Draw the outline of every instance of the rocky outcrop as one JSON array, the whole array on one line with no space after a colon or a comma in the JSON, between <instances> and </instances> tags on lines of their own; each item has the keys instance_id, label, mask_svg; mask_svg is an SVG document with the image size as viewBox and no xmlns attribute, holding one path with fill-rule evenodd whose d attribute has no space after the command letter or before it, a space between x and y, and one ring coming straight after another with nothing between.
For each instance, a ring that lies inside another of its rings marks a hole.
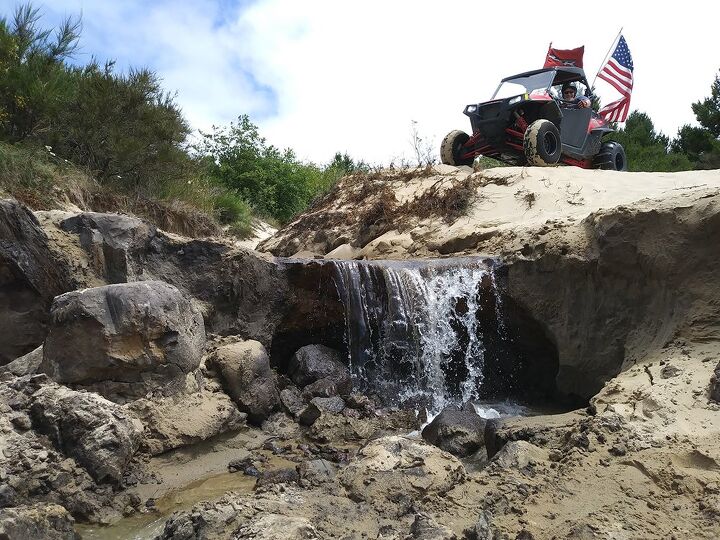
<instances>
[{"instance_id":1,"label":"rocky outcrop","mask_svg":"<svg viewBox=\"0 0 720 540\"><path fill-rule=\"evenodd\" d=\"M158 455L173 449L198 443L218 435L239 429L244 426L247 415L241 412L227 395L222 392L219 384L211 380L201 380L200 387L188 392L164 398L142 399L133 401L126 406L142 421L145 429L142 450L154 455Z\"/></svg>"},{"instance_id":2,"label":"rocky outcrop","mask_svg":"<svg viewBox=\"0 0 720 540\"><path fill-rule=\"evenodd\" d=\"M74 284L64 265L57 261L48 246L48 239L32 212L14 201L0 200L0 365L5 364L35 349L45 339L49 307L54 297L73 288Z\"/></svg>"},{"instance_id":3,"label":"rocky outcrop","mask_svg":"<svg viewBox=\"0 0 720 540\"><path fill-rule=\"evenodd\" d=\"M21 506L13 508L6 508L0 509L0 538L31 540L78 540L82 537L74 530L74 520L67 510L58 504L37 504L30 506Z\"/></svg>"},{"instance_id":4,"label":"rocky outcrop","mask_svg":"<svg viewBox=\"0 0 720 540\"><path fill-rule=\"evenodd\" d=\"M327 397L338 395L349 395L352 390L352 383L350 371L346 365L342 363L339 352L323 345L309 345L299 349L292 357L288 369L288 373L293 382L303 389L303 394L310 396Z\"/></svg>"},{"instance_id":5,"label":"rocky outcrop","mask_svg":"<svg viewBox=\"0 0 720 540\"><path fill-rule=\"evenodd\" d=\"M67 509L76 519L93 522L103 521L113 514L116 497L114 483L98 484L83 466L56 444L56 440L66 441L72 451L78 450L81 454L96 448L101 452L114 454L114 445L119 445L112 434L113 425L106 427L93 425L108 420L112 423L123 423L119 418L103 416L106 411L117 411L123 419L128 416L117 406L91 394L84 394L78 402L78 413L65 416L65 408L75 409L74 397L48 409L54 409L56 416L48 421L48 436L33 424L31 409L35 394L50 384L50 390L43 393L45 397L60 392L73 396L77 394L52 384L44 374L14 378L3 375L0 379L0 474L0 507L14 507L42 502L58 504ZM91 440L96 434L102 438L109 434L113 436L106 447L100 448ZM67 433L58 433L59 428L66 422L79 424L69 426ZM114 455L110 457L111 463L119 463ZM95 459L90 455L89 466L94 467L90 460ZM100 407L110 407L97 410L98 401ZM73 434L79 437L72 441ZM101 469L105 465L96 463Z\"/></svg>"},{"instance_id":6,"label":"rocky outcrop","mask_svg":"<svg viewBox=\"0 0 720 540\"><path fill-rule=\"evenodd\" d=\"M422 431L422 436L424 440L454 455L462 457L469 456L485 446L485 429L488 421L469 409L459 409L452 406L446 408L431 421Z\"/></svg>"},{"instance_id":7,"label":"rocky outcrop","mask_svg":"<svg viewBox=\"0 0 720 540\"><path fill-rule=\"evenodd\" d=\"M375 502L375 500L390 499L406 496L412 497L446 492L466 480L466 472L461 462L452 455L424 442L399 436L388 436L373 440L360 450L356 459L338 475L350 498L357 501Z\"/></svg>"},{"instance_id":8,"label":"rocky outcrop","mask_svg":"<svg viewBox=\"0 0 720 540\"><path fill-rule=\"evenodd\" d=\"M278 386L277 374L271 369L268 354L260 342L250 340L235 343L219 347L208 359L208 366L217 370L224 388L237 404L241 411L247 413L249 421L259 424L280 408L281 404Z\"/></svg>"},{"instance_id":9,"label":"rocky outcrop","mask_svg":"<svg viewBox=\"0 0 720 540\"><path fill-rule=\"evenodd\" d=\"M43 360L43 347L41 346L28 353L5 365L0 367L0 373L7 372L19 377L36 373L39 369Z\"/></svg>"},{"instance_id":10,"label":"rocky outcrop","mask_svg":"<svg viewBox=\"0 0 720 540\"><path fill-rule=\"evenodd\" d=\"M199 367L205 343L205 334L202 317L196 308L174 287L162 282L136 282L93 288L64 294L55 299L51 312L51 326L44 348L43 371L58 382L92 388L113 399L141 397L154 389L170 395L184 388L186 375Z\"/></svg>"},{"instance_id":11,"label":"rocky outcrop","mask_svg":"<svg viewBox=\"0 0 720 540\"><path fill-rule=\"evenodd\" d=\"M95 481L119 484L133 456L140 446L143 429L142 423L120 406L93 393L73 391L65 387L54 385L45 385L32 395L30 409L33 428L38 432L48 436L58 450L73 458L86 469Z\"/></svg>"},{"instance_id":12,"label":"rocky outcrop","mask_svg":"<svg viewBox=\"0 0 720 540\"><path fill-rule=\"evenodd\" d=\"M127 215L106 213L85 212L63 220L59 225L62 230L79 235L80 244L87 253L96 273L108 283L120 283L137 280L142 274L142 260L147 252L151 241L156 235L156 228L145 221Z\"/></svg>"}]
</instances>

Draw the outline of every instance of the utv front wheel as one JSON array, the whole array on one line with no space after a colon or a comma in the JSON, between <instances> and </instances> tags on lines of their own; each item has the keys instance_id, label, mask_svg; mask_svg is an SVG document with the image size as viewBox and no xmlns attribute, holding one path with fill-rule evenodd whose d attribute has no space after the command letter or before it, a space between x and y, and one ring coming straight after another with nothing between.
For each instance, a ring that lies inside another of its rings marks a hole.
<instances>
[{"instance_id":1,"label":"utv front wheel","mask_svg":"<svg viewBox=\"0 0 720 540\"><path fill-rule=\"evenodd\" d=\"M559 130L551 121L542 119L534 122L527 128L524 137L524 150L525 156L529 165L544 166L556 164L560 158L562 149Z\"/></svg>"},{"instance_id":2,"label":"utv front wheel","mask_svg":"<svg viewBox=\"0 0 720 540\"><path fill-rule=\"evenodd\" d=\"M607 170L626 171L627 169L627 161L624 149L618 142L607 142L602 144L600 151L594 159L594 167Z\"/></svg>"},{"instance_id":3,"label":"utv front wheel","mask_svg":"<svg viewBox=\"0 0 720 540\"><path fill-rule=\"evenodd\" d=\"M468 134L460 130L451 131L443 140L440 149L441 163L455 166L466 165L472 165L472 159L462 159L462 147L470 138Z\"/></svg>"}]
</instances>

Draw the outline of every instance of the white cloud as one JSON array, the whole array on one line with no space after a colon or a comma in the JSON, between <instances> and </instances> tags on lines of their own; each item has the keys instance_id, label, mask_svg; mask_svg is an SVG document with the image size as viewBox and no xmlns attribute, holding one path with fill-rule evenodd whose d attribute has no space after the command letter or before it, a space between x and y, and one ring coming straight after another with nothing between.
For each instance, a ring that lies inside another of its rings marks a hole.
<instances>
[{"instance_id":1,"label":"white cloud","mask_svg":"<svg viewBox=\"0 0 720 540\"><path fill-rule=\"evenodd\" d=\"M659 130L672 137L680 126L695 119L689 105L709 94L710 85L719 67L715 31L720 6L695 0L678 3L660 2L635 6L629 2L569 3L521 2L489 3L454 0L448 2L368 0L363 2L266 0L243 4L205 1L171 2L56 0L47 10L52 16L84 10L84 50L119 60L119 65L147 65L162 75L167 90L178 90L178 100L191 123L198 128L229 121L246 112L275 146L294 148L301 157L324 163L338 150L375 163L410 155L410 124L416 119L421 134L437 143L450 129L469 129L469 122L461 112L465 104L488 99L501 77L541 66L549 41L564 49L584 44L586 72L592 78L621 24L635 63L635 87L631 107L648 113ZM598 83L606 102L617 97Z\"/></svg>"}]
</instances>

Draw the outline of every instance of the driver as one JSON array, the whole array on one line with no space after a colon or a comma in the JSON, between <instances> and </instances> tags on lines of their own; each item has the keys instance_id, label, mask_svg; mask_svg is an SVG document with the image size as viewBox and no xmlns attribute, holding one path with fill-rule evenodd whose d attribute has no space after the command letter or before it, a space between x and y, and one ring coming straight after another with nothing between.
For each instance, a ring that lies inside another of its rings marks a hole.
<instances>
[{"instance_id":1,"label":"driver","mask_svg":"<svg viewBox=\"0 0 720 540\"><path fill-rule=\"evenodd\" d=\"M565 83L562 87L562 97L561 106L583 108L589 108L591 105L591 100L584 96L577 97L577 91L575 86L570 83Z\"/></svg>"}]
</instances>

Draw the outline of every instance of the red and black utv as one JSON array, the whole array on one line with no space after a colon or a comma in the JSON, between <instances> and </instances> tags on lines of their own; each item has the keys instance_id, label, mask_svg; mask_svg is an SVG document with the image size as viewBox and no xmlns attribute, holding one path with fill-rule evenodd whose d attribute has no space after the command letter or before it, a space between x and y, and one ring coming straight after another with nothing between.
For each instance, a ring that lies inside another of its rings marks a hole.
<instances>
[{"instance_id":1,"label":"red and black utv","mask_svg":"<svg viewBox=\"0 0 720 540\"><path fill-rule=\"evenodd\" d=\"M490 101L465 106L464 113L471 119L472 137L460 130L451 131L443 141L441 147L441 159L443 163L453 165L471 165L476 156L488 156L513 165L532 165L545 166L560 163L587 168L628 170L624 149L616 142L602 142L602 137L613 130L603 118L590 108L578 108L576 101L563 101L560 87L569 83L575 87L578 94L591 95L583 69L574 67L549 67L504 78Z\"/></svg>"}]
</instances>

